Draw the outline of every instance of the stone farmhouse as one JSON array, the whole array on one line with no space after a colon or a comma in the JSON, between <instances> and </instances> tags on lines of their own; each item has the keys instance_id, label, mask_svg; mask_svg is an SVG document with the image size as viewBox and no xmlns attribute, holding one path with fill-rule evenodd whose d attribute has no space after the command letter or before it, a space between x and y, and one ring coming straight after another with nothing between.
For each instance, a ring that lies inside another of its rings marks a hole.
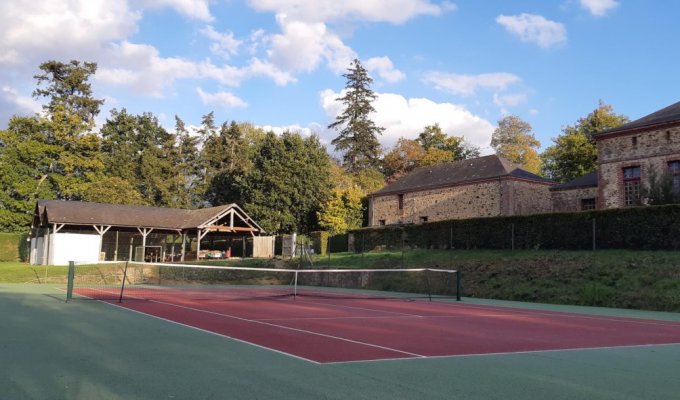
<instances>
[{"instance_id":1,"label":"stone farmhouse","mask_svg":"<svg viewBox=\"0 0 680 400\"><path fill-rule=\"evenodd\" d=\"M556 183L529 172L496 155L431 166L418 168L369 196L369 226L430 222L443 220L482 217L521 215L550 212L552 207L549 188Z\"/></svg>"},{"instance_id":2,"label":"stone farmhouse","mask_svg":"<svg viewBox=\"0 0 680 400\"><path fill-rule=\"evenodd\" d=\"M667 172L673 174L673 181L675 189L680 191L680 101L639 119L615 128L601 132L595 135L598 154L598 170L567 183L551 188L553 212L568 212L593 209L605 209L638 205L644 202L643 196L644 188L649 186L650 177Z\"/></svg>"}]
</instances>

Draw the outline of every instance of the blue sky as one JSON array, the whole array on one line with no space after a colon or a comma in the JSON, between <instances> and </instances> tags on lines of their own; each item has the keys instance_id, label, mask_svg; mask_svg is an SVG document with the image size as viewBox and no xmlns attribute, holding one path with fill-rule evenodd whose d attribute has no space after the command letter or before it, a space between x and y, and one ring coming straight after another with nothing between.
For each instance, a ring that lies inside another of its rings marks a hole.
<instances>
[{"instance_id":1,"label":"blue sky","mask_svg":"<svg viewBox=\"0 0 680 400\"><path fill-rule=\"evenodd\" d=\"M279 131L289 129L318 134L326 144L337 134L325 129L341 108L335 101L346 82L342 76L352 58L359 58L374 79L373 89L378 95L374 120L386 129L380 140L387 149L400 137L415 138L425 125L439 123L447 134L461 135L488 153L490 138L499 118L512 113L529 122L545 149L565 126L593 111L600 99L614 107L615 111L636 119L680 100L680 55L677 45L680 2L633 0L468 0L446 1L424 0L247 0L4 0L0 7L0 126L4 128L10 115L38 112L41 107L31 96L39 63L50 59L96 61L100 67L92 85L96 96L107 100L98 121L104 122L111 108L127 108L130 113L153 112L169 130L174 127L174 115L178 115L189 125L198 125L202 115L214 110L218 122L236 120Z\"/></svg>"}]
</instances>

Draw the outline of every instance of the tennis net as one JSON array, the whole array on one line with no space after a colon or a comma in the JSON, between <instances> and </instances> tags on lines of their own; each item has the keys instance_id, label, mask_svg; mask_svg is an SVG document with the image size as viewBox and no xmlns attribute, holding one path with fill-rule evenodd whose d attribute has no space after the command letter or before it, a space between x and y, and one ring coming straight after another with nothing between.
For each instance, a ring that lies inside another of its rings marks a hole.
<instances>
[{"instance_id":1,"label":"tennis net","mask_svg":"<svg viewBox=\"0 0 680 400\"><path fill-rule=\"evenodd\" d=\"M226 301L230 300L306 296L336 298L399 298L404 299L425 298L429 299L441 297L460 299L461 293L460 273L455 270L428 268L402 269L287 269L197 265L166 263L114 262L95 264L81 264L72 262L69 266L67 300L78 299L89 299L115 301L144 300L163 300L180 299Z\"/></svg>"}]
</instances>

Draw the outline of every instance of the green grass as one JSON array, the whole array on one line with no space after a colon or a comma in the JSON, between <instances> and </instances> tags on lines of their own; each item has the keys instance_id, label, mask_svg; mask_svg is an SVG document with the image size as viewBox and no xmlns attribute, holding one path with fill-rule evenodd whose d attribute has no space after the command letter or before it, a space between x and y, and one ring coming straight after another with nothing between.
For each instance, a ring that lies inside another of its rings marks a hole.
<instances>
[{"instance_id":1,"label":"green grass","mask_svg":"<svg viewBox=\"0 0 680 400\"><path fill-rule=\"evenodd\" d=\"M0 283L57 283L66 282L66 278L68 267L62 266L33 266L26 263L12 262L0 262Z\"/></svg>"},{"instance_id":2,"label":"green grass","mask_svg":"<svg viewBox=\"0 0 680 400\"><path fill-rule=\"evenodd\" d=\"M629 251L623 250L583 251L529 250L516 251L503 250L408 250L403 252L399 251L368 252L363 254L349 253L337 253L326 256L313 256L313 268L405 268L434 267L459 269L463 275L463 295L471 297L532 302L610 307L680 312L680 252L662 251ZM67 267L30 266L26 264L7 262L0 264L0 282L26 283L64 282ZM299 259L282 260L232 259L199 262L203 265L223 265L249 267L299 267ZM302 265L308 269L311 265L306 262Z\"/></svg>"},{"instance_id":3,"label":"green grass","mask_svg":"<svg viewBox=\"0 0 680 400\"><path fill-rule=\"evenodd\" d=\"M662 251L629 251L623 250L585 251L527 250L518 251L502 250L410 250L406 251L367 252L363 254L343 253L314 258L315 268L395 268L440 267L460 269L463 275L463 293L467 296L496 299L549 303L671 311L680 311L680 252Z\"/></svg>"}]
</instances>

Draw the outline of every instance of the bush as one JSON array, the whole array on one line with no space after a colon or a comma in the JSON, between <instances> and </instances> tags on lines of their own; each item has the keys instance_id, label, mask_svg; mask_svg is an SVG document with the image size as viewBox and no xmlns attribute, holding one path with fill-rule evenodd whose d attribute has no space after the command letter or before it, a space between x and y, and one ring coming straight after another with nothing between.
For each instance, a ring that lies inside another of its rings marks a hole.
<instances>
[{"instance_id":1,"label":"bush","mask_svg":"<svg viewBox=\"0 0 680 400\"><path fill-rule=\"evenodd\" d=\"M426 249L534 249L581 250L599 249L668 250L680 250L680 205L666 205L592 211L588 212L543 214L524 216L480 218L431 222L422 224L365 228L351 232L357 251L379 249L421 248Z\"/></svg>"},{"instance_id":2,"label":"bush","mask_svg":"<svg viewBox=\"0 0 680 400\"><path fill-rule=\"evenodd\" d=\"M14 262L19 261L27 261L29 254L29 244L26 240L28 236L26 234L16 233L0 233L0 261L10 261Z\"/></svg>"},{"instance_id":3,"label":"bush","mask_svg":"<svg viewBox=\"0 0 680 400\"><path fill-rule=\"evenodd\" d=\"M326 255L328 251L329 233L328 231L314 231L316 232L311 232L311 236L313 244L314 253L321 255Z\"/></svg>"}]
</instances>

